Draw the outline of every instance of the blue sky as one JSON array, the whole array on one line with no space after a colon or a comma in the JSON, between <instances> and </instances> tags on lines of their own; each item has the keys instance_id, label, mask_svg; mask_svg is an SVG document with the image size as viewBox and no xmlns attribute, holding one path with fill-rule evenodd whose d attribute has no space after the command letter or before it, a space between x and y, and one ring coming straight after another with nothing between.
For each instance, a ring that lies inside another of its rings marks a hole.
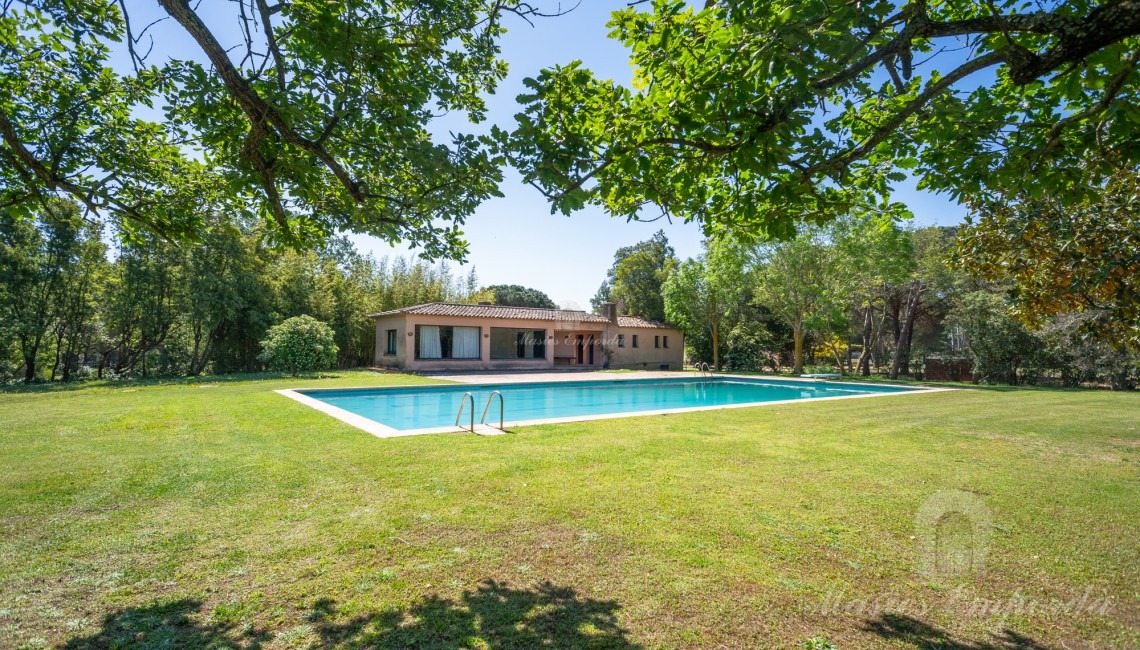
<instances>
[{"instance_id":1,"label":"blue sky","mask_svg":"<svg viewBox=\"0 0 1140 650\"><path fill-rule=\"evenodd\" d=\"M484 203L463 227L471 248L465 272L474 266L482 284L521 284L542 290L561 306L589 307L589 300L604 278L616 249L648 238L658 229L663 229L681 258L699 255L702 233L698 225L661 221L645 223L609 218L598 208L588 208L568 217L550 214L548 203L536 190L522 183L518 175L508 168L501 189L504 196ZM488 101L488 119L483 125L471 125L461 115L448 115L431 128L445 140L447 131L480 132L493 123L511 129L518 108L514 98L523 91L522 80L543 68L579 59L598 76L628 84L632 75L627 51L618 43L607 38L609 13L626 5L624 0L583 0L581 5L565 16L535 20L533 28L520 18L507 21L508 32L502 42L502 55L511 68L508 77ZM952 225L960 222L966 212L947 197L917 191L910 182L897 186L895 199L908 204L918 224ZM156 57L202 58L195 44L170 21L156 29ZM226 36L238 37L230 4L207 0L198 9L225 44ZM381 256L412 254L407 247L393 247L375 238L354 235L350 237L361 251ZM145 25L152 9L129 3L135 23Z\"/></svg>"}]
</instances>

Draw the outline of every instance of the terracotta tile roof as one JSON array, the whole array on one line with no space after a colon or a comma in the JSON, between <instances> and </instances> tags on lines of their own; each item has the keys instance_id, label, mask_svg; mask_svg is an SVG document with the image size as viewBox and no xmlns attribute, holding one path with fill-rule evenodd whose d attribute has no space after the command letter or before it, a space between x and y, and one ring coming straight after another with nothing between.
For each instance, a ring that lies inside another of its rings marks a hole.
<instances>
[{"instance_id":1,"label":"terracotta tile roof","mask_svg":"<svg viewBox=\"0 0 1140 650\"><path fill-rule=\"evenodd\" d=\"M597 323L608 323L605 317L578 310L570 310L508 306L461 304L434 302L371 314L372 318L401 314L460 317L543 320L550 321L571 321Z\"/></svg>"},{"instance_id":2,"label":"terracotta tile roof","mask_svg":"<svg viewBox=\"0 0 1140 650\"><path fill-rule=\"evenodd\" d=\"M618 316L618 323L619 327L645 328L663 328L674 329L670 325L657 321L645 319L638 316Z\"/></svg>"},{"instance_id":3,"label":"terracotta tile roof","mask_svg":"<svg viewBox=\"0 0 1140 650\"><path fill-rule=\"evenodd\" d=\"M573 310L487 305L434 302L371 314L370 318L376 318L400 314L457 317L517 319L552 321L567 321L597 323L608 323L606 317L581 310ZM673 329L671 325L635 316L618 316L618 326L634 328L664 328Z\"/></svg>"}]
</instances>

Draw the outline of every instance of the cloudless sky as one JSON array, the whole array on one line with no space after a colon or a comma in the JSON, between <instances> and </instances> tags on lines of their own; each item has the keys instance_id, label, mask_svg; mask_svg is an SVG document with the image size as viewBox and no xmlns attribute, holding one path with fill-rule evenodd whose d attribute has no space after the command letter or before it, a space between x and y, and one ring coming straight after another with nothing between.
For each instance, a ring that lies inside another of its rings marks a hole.
<instances>
[{"instance_id":1,"label":"cloudless sky","mask_svg":"<svg viewBox=\"0 0 1140 650\"><path fill-rule=\"evenodd\" d=\"M603 280L617 248L648 239L657 229L663 229L680 258L698 256L703 233L697 224L674 221L633 222L607 217L599 208L589 207L569 217L551 213L546 200L536 189L524 184L514 170L506 169L500 190L504 196L484 202L463 227L471 248L463 273L474 266L482 284L519 284L540 289L563 307L589 308L589 301ZM431 125L432 132L447 142L447 131L482 132L494 123L511 130L518 107L515 99L524 89L522 81L542 69L579 59L598 76L629 85L633 73L626 48L607 37L610 12L627 5L624 0L582 0L582 4L563 17L535 19L533 27L520 18L509 17L505 24L508 31L501 41L502 56L509 64L510 74L488 100L487 121L473 126L461 115L448 115ZM952 225L960 222L966 211L946 196L920 192L910 182L899 184L894 198L907 204L915 215L915 225ZM168 22L155 30L155 57L203 58L199 49L179 27ZM200 3L198 10L226 46L226 37L239 38L231 4L210 0ZM359 250L378 256L415 254L405 246L393 247L375 237L350 235ZM129 1L134 23L145 25L147 15L160 11ZM549 11L553 4L548 2L542 8Z\"/></svg>"}]
</instances>

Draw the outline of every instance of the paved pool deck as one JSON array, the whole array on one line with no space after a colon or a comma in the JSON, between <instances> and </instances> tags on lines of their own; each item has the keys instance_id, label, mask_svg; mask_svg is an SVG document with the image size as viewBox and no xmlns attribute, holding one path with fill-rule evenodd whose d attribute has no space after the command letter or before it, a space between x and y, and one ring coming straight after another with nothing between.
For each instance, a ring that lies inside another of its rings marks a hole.
<instances>
[{"instance_id":1,"label":"paved pool deck","mask_svg":"<svg viewBox=\"0 0 1140 650\"><path fill-rule=\"evenodd\" d=\"M505 372L463 373L433 373L421 375L429 378L472 384L495 383L544 382L569 381L608 381L626 379L650 379L675 378L687 376L700 377L701 373L690 371L640 371L622 372L600 371L562 371L540 372Z\"/></svg>"}]
</instances>

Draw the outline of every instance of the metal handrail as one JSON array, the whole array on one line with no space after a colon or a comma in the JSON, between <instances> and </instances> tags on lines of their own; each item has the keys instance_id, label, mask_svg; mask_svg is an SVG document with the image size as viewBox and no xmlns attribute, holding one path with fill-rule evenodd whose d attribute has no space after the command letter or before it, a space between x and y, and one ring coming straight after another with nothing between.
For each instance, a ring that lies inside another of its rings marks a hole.
<instances>
[{"instance_id":1,"label":"metal handrail","mask_svg":"<svg viewBox=\"0 0 1140 650\"><path fill-rule=\"evenodd\" d=\"M459 424L463 411L469 397L472 407L470 414L471 419L470 432L474 433L475 431L474 427L475 423L474 418L475 403L473 393L467 392L461 397L461 405L459 409L455 423L455 426L460 426Z\"/></svg>"},{"instance_id":2,"label":"metal handrail","mask_svg":"<svg viewBox=\"0 0 1140 650\"><path fill-rule=\"evenodd\" d=\"M702 376L710 376L711 372L710 365L706 362L700 362L697 366L698 371L702 372Z\"/></svg>"},{"instance_id":3,"label":"metal handrail","mask_svg":"<svg viewBox=\"0 0 1140 650\"><path fill-rule=\"evenodd\" d=\"M489 409L494 397L498 395L500 402L500 425L499 429L505 431L504 424L505 401L501 392L496 390L492 392L489 396L481 419L480 424L486 424L486 419Z\"/></svg>"}]
</instances>

